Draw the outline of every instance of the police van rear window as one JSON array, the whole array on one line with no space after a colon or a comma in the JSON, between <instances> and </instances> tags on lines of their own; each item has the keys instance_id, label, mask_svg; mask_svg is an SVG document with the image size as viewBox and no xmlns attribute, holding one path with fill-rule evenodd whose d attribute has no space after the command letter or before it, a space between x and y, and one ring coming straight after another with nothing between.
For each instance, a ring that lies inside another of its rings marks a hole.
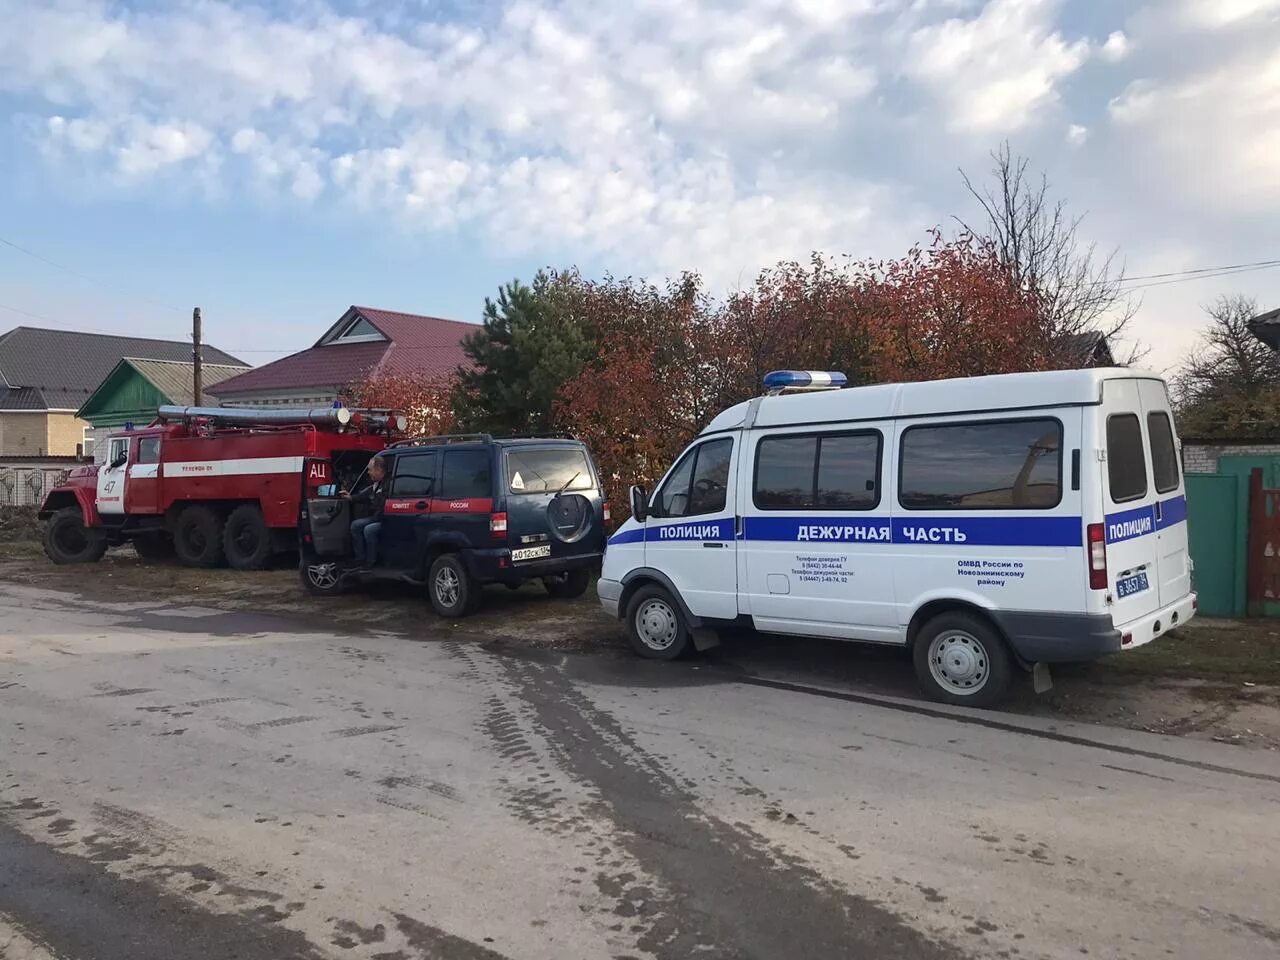
<instances>
[{"instance_id":1,"label":"police van rear window","mask_svg":"<svg viewBox=\"0 0 1280 960\"><path fill-rule=\"evenodd\" d=\"M1167 493L1177 489L1179 482L1179 466L1172 428L1168 414L1161 412L1148 413L1148 429L1151 451L1154 483L1158 493Z\"/></svg>"},{"instance_id":2,"label":"police van rear window","mask_svg":"<svg viewBox=\"0 0 1280 960\"><path fill-rule=\"evenodd\" d=\"M594 479L584 451L580 448L509 449L506 454L506 472L508 489L514 494L555 493L561 490L576 491L591 489L594 485Z\"/></svg>"},{"instance_id":3,"label":"police van rear window","mask_svg":"<svg viewBox=\"0 0 1280 960\"><path fill-rule=\"evenodd\" d=\"M1119 503L1140 498L1147 494L1147 480L1144 448L1140 422L1136 414L1129 413L1109 416L1106 426L1108 478L1111 501Z\"/></svg>"},{"instance_id":4,"label":"police van rear window","mask_svg":"<svg viewBox=\"0 0 1280 960\"><path fill-rule=\"evenodd\" d=\"M908 509L945 510L1049 509L1061 502L1061 423L1053 418L944 424L908 428L902 435L899 486L899 502Z\"/></svg>"}]
</instances>

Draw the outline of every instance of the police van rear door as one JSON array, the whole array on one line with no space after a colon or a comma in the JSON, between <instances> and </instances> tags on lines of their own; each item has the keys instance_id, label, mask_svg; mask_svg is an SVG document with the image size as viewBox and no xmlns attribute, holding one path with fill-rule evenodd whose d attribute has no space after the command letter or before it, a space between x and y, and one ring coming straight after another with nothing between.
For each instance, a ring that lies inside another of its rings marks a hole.
<instances>
[{"instance_id":1,"label":"police van rear door","mask_svg":"<svg viewBox=\"0 0 1280 960\"><path fill-rule=\"evenodd\" d=\"M1108 576L1114 624L1121 625L1155 612L1160 606L1160 579L1156 513L1159 497L1153 480L1143 403L1138 379L1105 380L1103 392L1101 435L1105 458L1099 471L1105 515L1104 527Z\"/></svg>"},{"instance_id":2,"label":"police van rear door","mask_svg":"<svg viewBox=\"0 0 1280 960\"><path fill-rule=\"evenodd\" d=\"M1138 385L1143 408L1152 468L1152 483L1156 497L1155 518L1159 576L1159 600L1162 607L1176 602L1191 592L1191 576L1188 545L1187 508L1173 425L1173 416L1164 383L1158 380L1140 380Z\"/></svg>"}]
</instances>

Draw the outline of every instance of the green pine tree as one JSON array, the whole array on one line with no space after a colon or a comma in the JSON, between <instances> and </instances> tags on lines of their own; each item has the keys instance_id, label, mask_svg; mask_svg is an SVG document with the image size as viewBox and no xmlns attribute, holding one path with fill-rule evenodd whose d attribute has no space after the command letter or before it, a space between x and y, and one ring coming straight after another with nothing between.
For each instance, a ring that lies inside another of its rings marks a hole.
<instances>
[{"instance_id":1,"label":"green pine tree","mask_svg":"<svg viewBox=\"0 0 1280 960\"><path fill-rule=\"evenodd\" d=\"M560 386L577 375L594 352L594 345L576 309L578 287L568 275L552 275L539 271L530 287L515 279L500 289L496 302L486 297L482 327L464 339L463 348L474 367L460 371L453 399L456 419L461 429L499 435L550 432L553 428L553 406Z\"/></svg>"}]
</instances>

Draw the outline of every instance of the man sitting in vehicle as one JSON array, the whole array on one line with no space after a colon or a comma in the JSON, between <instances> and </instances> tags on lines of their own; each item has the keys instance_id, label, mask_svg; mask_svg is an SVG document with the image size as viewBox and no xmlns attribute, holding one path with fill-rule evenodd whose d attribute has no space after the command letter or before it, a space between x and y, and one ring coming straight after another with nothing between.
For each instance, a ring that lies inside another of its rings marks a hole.
<instances>
[{"instance_id":1,"label":"man sitting in vehicle","mask_svg":"<svg viewBox=\"0 0 1280 960\"><path fill-rule=\"evenodd\" d=\"M381 519L386 499L385 479L386 473L384 460L378 455L369 461L368 470L370 482L364 489L350 496L350 502L368 504L371 508L369 514L352 522L351 531L353 553L358 565L366 568L374 566L377 560L378 540L382 524Z\"/></svg>"}]
</instances>

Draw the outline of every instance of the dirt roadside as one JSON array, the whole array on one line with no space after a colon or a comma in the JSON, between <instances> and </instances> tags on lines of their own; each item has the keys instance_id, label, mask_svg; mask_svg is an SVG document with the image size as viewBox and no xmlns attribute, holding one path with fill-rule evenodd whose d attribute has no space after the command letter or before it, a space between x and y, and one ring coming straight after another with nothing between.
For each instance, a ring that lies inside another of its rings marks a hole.
<instances>
[{"instance_id":1,"label":"dirt roadside","mask_svg":"<svg viewBox=\"0 0 1280 960\"><path fill-rule=\"evenodd\" d=\"M47 561L37 543L25 538L0 538L0 580L74 592L90 598L137 601L157 597L224 609L248 609L346 625L354 631L387 630L417 639L466 638L479 642L513 642L571 653L629 656L620 626L602 612L592 593L576 601L551 600L538 585L515 591L489 587L481 613L455 624L439 621L413 589L390 586L326 600L313 599L303 591L293 566L247 573L143 563L128 549L112 550L100 564L56 568ZM1091 663L1054 668L1054 690L1039 697L1021 689L1008 709L1031 715L1099 723L1275 750L1280 748L1280 622L1266 620L1230 621L1201 618L1143 649ZM836 675L869 692L911 696L910 670L899 651L808 641L768 655L774 662L787 657L786 670L811 670L814 684ZM731 662L743 650L768 648L769 638L757 638L735 647L730 639L718 655Z\"/></svg>"}]
</instances>

